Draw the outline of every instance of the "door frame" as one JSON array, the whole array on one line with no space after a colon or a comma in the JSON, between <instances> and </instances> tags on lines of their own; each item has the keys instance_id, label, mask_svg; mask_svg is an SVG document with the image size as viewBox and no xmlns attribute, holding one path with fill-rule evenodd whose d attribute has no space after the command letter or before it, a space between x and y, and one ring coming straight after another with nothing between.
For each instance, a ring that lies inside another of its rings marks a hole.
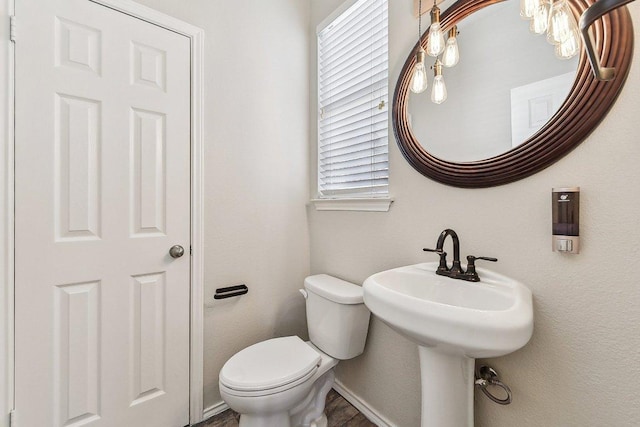
<instances>
[{"instance_id":1,"label":"door frame","mask_svg":"<svg viewBox=\"0 0 640 427\"><path fill-rule=\"evenodd\" d=\"M203 254L203 212L204 204L203 185L204 181L203 162L203 86L204 30L130 0L85 0L96 3L185 36L190 39L191 59L191 142L191 237L190 304L190 369L189 412L191 425L203 420L203 354L204 350L203 335L203 309L204 305L203 284L204 259ZM14 218L15 209L14 196L14 117L15 57L14 44L10 39L10 18L15 12L15 0L0 0L0 63L8 64L0 68L0 427L9 427L14 401ZM19 17L15 28L19 44Z\"/></svg>"}]
</instances>

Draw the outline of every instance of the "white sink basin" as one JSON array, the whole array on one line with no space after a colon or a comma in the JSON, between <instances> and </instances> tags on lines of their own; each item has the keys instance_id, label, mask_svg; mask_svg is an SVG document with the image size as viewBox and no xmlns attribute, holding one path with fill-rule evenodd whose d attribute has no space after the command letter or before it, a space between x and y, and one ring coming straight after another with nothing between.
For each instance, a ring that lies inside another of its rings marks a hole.
<instances>
[{"instance_id":1,"label":"white sink basin","mask_svg":"<svg viewBox=\"0 0 640 427\"><path fill-rule=\"evenodd\" d=\"M533 329L532 295L529 289L520 282L484 269L477 268L481 281L472 283L435 274L438 263L424 263L384 271L373 275L364 281L364 302L373 314L397 331L418 344L420 363L422 391L422 426L455 427L474 427L473 403L475 358L496 357L510 353L524 346L530 339Z\"/></svg>"},{"instance_id":2,"label":"white sink basin","mask_svg":"<svg viewBox=\"0 0 640 427\"><path fill-rule=\"evenodd\" d=\"M524 346L530 339L533 329L532 295L529 289L519 282L488 270L477 268L481 282L469 282L436 275L437 263L424 263L384 271L373 275L364 281L364 301L368 308L378 317L394 329L423 346L435 347L442 352L462 355L473 358L495 357L510 353Z\"/></svg>"}]
</instances>

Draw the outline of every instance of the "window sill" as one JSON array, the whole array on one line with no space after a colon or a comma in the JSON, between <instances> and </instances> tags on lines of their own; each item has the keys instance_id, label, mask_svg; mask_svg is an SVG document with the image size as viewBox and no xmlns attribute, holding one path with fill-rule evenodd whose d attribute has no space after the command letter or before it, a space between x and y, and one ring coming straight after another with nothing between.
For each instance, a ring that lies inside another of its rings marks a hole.
<instances>
[{"instance_id":1,"label":"window sill","mask_svg":"<svg viewBox=\"0 0 640 427\"><path fill-rule=\"evenodd\" d=\"M355 211L378 212L388 212L393 199L389 197L383 198L352 198L330 199L313 199L310 201L314 204L317 211Z\"/></svg>"}]
</instances>

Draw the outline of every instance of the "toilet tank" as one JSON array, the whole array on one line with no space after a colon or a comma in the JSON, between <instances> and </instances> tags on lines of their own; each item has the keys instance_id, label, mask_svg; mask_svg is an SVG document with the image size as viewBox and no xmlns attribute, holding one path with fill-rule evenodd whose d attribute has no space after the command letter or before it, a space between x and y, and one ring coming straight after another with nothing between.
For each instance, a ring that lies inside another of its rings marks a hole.
<instances>
[{"instance_id":1,"label":"toilet tank","mask_svg":"<svg viewBox=\"0 0 640 427\"><path fill-rule=\"evenodd\" d=\"M309 336L311 342L324 352L335 358L344 360L353 358L363 353L368 330L370 312L364 304L362 287L325 274L306 277L304 284L306 291L306 310Z\"/></svg>"}]
</instances>

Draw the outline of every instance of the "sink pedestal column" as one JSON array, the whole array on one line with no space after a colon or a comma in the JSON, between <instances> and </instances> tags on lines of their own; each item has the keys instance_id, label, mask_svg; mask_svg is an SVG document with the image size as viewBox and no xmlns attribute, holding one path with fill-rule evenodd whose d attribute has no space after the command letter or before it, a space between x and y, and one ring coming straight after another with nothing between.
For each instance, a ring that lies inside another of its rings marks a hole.
<instances>
[{"instance_id":1,"label":"sink pedestal column","mask_svg":"<svg viewBox=\"0 0 640 427\"><path fill-rule=\"evenodd\" d=\"M419 353L421 374L422 402L421 427L474 427L474 401L475 359L457 355L440 353L432 347L419 346Z\"/></svg>"}]
</instances>

